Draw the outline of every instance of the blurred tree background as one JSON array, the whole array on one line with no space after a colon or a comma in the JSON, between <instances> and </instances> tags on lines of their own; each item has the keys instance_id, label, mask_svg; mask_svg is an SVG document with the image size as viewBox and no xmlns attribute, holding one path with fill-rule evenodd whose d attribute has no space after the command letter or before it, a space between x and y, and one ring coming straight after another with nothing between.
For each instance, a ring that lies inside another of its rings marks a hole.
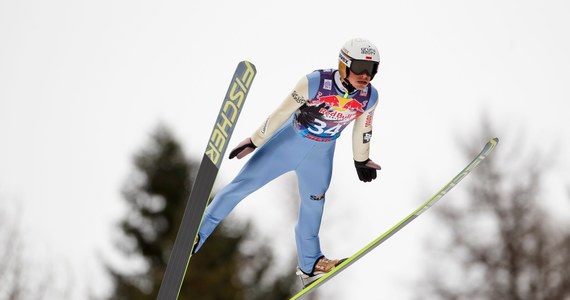
<instances>
[{"instance_id":1,"label":"blurred tree background","mask_svg":"<svg viewBox=\"0 0 570 300\"><path fill-rule=\"evenodd\" d=\"M0 299L14 300L35 299L71 299L72 281L67 278L62 278L53 275L57 271L69 272L65 264L61 264L54 266L57 262L47 262L43 261L39 262L28 253L31 248L24 238L23 231L23 227L20 221L22 214L22 208L17 204L9 208L2 199L0 207Z\"/></svg>"},{"instance_id":2,"label":"blurred tree background","mask_svg":"<svg viewBox=\"0 0 570 300\"><path fill-rule=\"evenodd\" d=\"M524 139L520 139L513 143L500 143L498 149L465 181L467 191L464 197L452 196L434 210L439 226L433 229L434 234L430 237L425 260L429 262L415 299L477 300L570 300L570 228L568 222L558 220L554 214L546 209L548 201L543 186L555 159L553 155L544 154L544 149L537 146L527 154ZM488 121L484 121L480 140L491 137L494 131ZM479 150L462 143L466 158L471 158Z\"/></svg>"},{"instance_id":3,"label":"blurred tree background","mask_svg":"<svg viewBox=\"0 0 570 300\"><path fill-rule=\"evenodd\" d=\"M153 134L150 143L141 150L134 158L135 171L126 183L124 190L124 198L129 207L129 213L121 223L122 237L117 240L117 245L132 264L130 268L108 266L116 284L111 299L156 299L157 294L188 198L198 167L198 162L191 161L186 158L180 144L166 126L159 126ZM202 299L206 300L225 299L286 299L298 288L297 279L293 272L289 272L285 275L271 274L274 257L268 244L258 238L251 238L255 233L251 223L241 223L231 219L221 224L201 250L191 259L179 299ZM248 241L256 245L253 247L242 247Z\"/></svg>"},{"instance_id":4,"label":"blurred tree background","mask_svg":"<svg viewBox=\"0 0 570 300\"><path fill-rule=\"evenodd\" d=\"M437 223L424 251L427 264L421 280L414 285L415 299L474 300L570 300L570 228L568 222L549 210L549 194L545 187L551 168L556 165L554 155L544 153L544 147L529 148L522 138L516 141L511 137L509 143L501 142L497 150L462 183L462 189L449 196L432 211ZM124 199L129 208L117 231L116 245L122 257L118 262L106 262L114 287L108 299L155 299L198 166L198 162L187 159L180 144L166 126L158 126L147 143L133 158L134 167L123 188ZM275 258L266 240L257 236L251 223L230 218L220 226L198 254L193 257L179 299L254 299L287 299L301 287L292 270L284 270L284 275L274 268ZM41 267L28 256L18 220L21 213L0 199L0 257L0 299L14 300L35 299L72 299L73 277L61 278L50 273L62 274L62 269ZM489 139L496 130L486 121L481 133L469 137L469 142L461 142L467 160L480 150L471 141ZM288 192L297 189L292 181L287 187ZM317 292L307 299L320 299ZM86 299L98 299L87 294Z\"/></svg>"},{"instance_id":5,"label":"blurred tree background","mask_svg":"<svg viewBox=\"0 0 570 300\"><path fill-rule=\"evenodd\" d=\"M20 224L14 220L13 215L7 213L6 209L3 205L0 210L0 284L0 299L20 299L21 295L30 292L25 285L25 279L27 266L24 262L24 258L22 254L22 243L20 229Z\"/></svg>"}]
</instances>

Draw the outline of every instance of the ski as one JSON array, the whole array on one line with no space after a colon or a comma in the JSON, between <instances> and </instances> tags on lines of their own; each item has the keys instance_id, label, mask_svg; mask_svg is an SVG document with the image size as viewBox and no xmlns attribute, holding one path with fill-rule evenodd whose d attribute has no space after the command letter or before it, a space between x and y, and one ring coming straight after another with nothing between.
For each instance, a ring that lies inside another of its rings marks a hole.
<instances>
[{"instance_id":1,"label":"ski","mask_svg":"<svg viewBox=\"0 0 570 300\"><path fill-rule=\"evenodd\" d=\"M191 256L194 240L197 234L216 178L229 141L252 83L257 71L254 65L247 61L243 61L238 64L224 99L205 151L189 198L183 216L169 259L164 276L159 289L157 300L170 300L178 298Z\"/></svg>"},{"instance_id":2,"label":"ski","mask_svg":"<svg viewBox=\"0 0 570 300\"><path fill-rule=\"evenodd\" d=\"M388 239L431 207L437 202L466 176L483 160L492 152L498 143L498 138L494 138L489 140L479 154L458 174L448 183L444 186L428 200L406 217L384 233L350 257L331 271L313 282L291 298L290 300L298 299L308 294L341 272Z\"/></svg>"}]
</instances>

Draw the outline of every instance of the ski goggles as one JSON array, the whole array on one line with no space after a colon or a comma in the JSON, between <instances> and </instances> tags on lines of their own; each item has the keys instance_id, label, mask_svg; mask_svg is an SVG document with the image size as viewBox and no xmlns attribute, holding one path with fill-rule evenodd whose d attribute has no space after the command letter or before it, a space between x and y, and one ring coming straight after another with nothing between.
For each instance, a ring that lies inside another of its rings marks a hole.
<instances>
[{"instance_id":1,"label":"ski goggles","mask_svg":"<svg viewBox=\"0 0 570 300\"><path fill-rule=\"evenodd\" d=\"M374 61L360 60L352 60L350 63L349 68L351 72L357 75L360 75L365 73L372 77L377 73L378 69L379 63Z\"/></svg>"}]
</instances>

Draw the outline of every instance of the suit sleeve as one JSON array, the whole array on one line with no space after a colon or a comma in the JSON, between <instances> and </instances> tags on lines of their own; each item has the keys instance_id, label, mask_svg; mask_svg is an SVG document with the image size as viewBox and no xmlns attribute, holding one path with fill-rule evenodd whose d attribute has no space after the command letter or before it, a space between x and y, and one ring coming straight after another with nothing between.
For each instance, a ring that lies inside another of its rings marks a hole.
<instances>
[{"instance_id":1,"label":"suit sleeve","mask_svg":"<svg viewBox=\"0 0 570 300\"><path fill-rule=\"evenodd\" d=\"M293 113L307 101L309 90L307 77L306 76L299 80L292 92L287 96L276 110L272 112L261 126L255 131L251 137L253 144L259 147L265 143L269 137L271 137L275 132L278 129L290 118Z\"/></svg>"},{"instance_id":2,"label":"suit sleeve","mask_svg":"<svg viewBox=\"0 0 570 300\"><path fill-rule=\"evenodd\" d=\"M374 112L376 108L378 101L377 101L361 115L357 118L355 120L353 128L353 134L352 138L353 142L353 157L355 161L364 161L369 158L370 144L371 139L372 135L372 124Z\"/></svg>"}]
</instances>

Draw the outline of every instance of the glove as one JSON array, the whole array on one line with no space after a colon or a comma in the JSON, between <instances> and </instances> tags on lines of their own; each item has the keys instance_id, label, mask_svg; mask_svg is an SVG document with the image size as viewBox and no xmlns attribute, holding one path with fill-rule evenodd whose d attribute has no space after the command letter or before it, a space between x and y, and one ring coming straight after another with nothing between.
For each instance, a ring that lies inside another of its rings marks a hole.
<instances>
[{"instance_id":1,"label":"glove","mask_svg":"<svg viewBox=\"0 0 570 300\"><path fill-rule=\"evenodd\" d=\"M324 103L319 104L321 105L315 106L310 106L306 105L301 109L299 114L298 114L296 119L301 125L305 127L309 127L320 114L319 112L321 108L324 108L326 104Z\"/></svg>"},{"instance_id":2,"label":"glove","mask_svg":"<svg viewBox=\"0 0 570 300\"><path fill-rule=\"evenodd\" d=\"M254 151L257 147L253 143L251 139L252 138L247 138L244 140L236 147L230 152L229 158L232 159L236 156L239 160L240 159L244 157Z\"/></svg>"},{"instance_id":3,"label":"glove","mask_svg":"<svg viewBox=\"0 0 570 300\"><path fill-rule=\"evenodd\" d=\"M357 161L354 161L357 173L360 180L364 182L369 182L377 178L377 170L381 169L380 165L376 164L376 163L369 159L366 160L361 162Z\"/></svg>"}]
</instances>

